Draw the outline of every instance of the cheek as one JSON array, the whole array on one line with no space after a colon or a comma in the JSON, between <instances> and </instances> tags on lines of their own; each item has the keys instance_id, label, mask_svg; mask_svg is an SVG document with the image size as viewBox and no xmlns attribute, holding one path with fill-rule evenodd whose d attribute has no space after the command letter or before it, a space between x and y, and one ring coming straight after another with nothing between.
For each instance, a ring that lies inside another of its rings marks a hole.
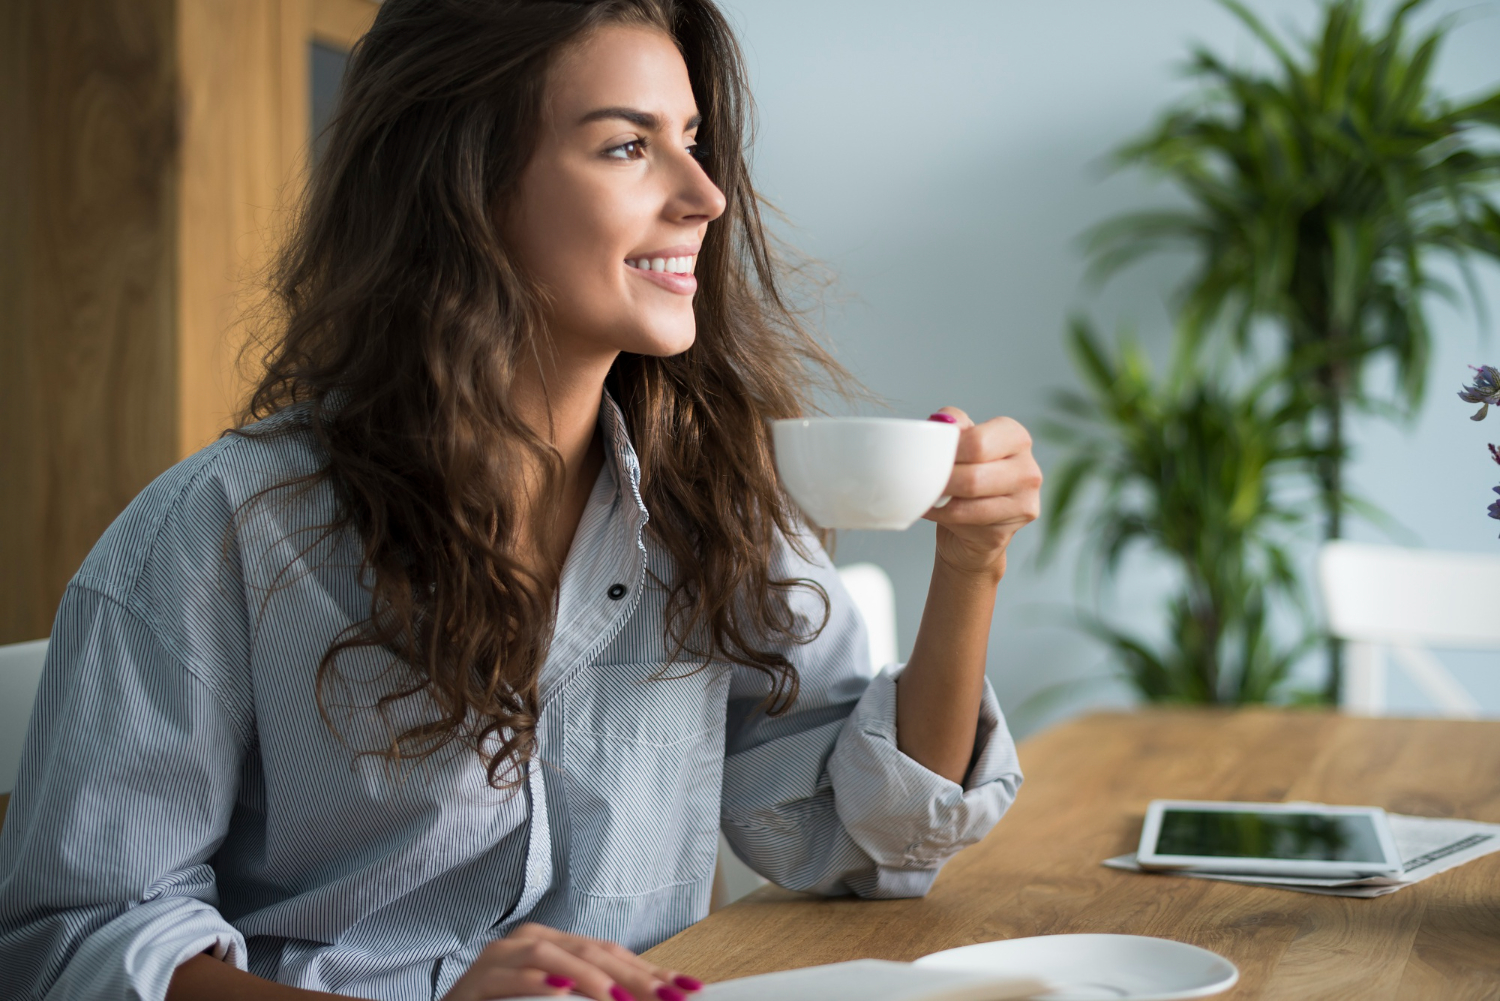
<instances>
[{"instance_id":1,"label":"cheek","mask_svg":"<svg viewBox=\"0 0 1500 1001\"><path fill-rule=\"evenodd\" d=\"M623 251L616 249L619 242L618 224L611 216L609 202L589 196L591 192L583 191L574 196L554 199L550 205L543 203L537 205L539 222L534 242L537 275L560 292L567 290L576 295L588 288L596 288L603 276L610 274L617 257L623 260Z\"/></svg>"},{"instance_id":2,"label":"cheek","mask_svg":"<svg viewBox=\"0 0 1500 1001\"><path fill-rule=\"evenodd\" d=\"M629 271L624 258L650 239L659 208L645 192L570 174L566 169L555 166L535 171L520 192L515 226L506 233L525 267L551 294L549 318L555 336L601 341L618 350L657 355L675 353L692 346L696 328L692 297L667 294Z\"/></svg>"},{"instance_id":3,"label":"cheek","mask_svg":"<svg viewBox=\"0 0 1500 1001\"><path fill-rule=\"evenodd\" d=\"M573 175L562 164L534 163L518 192L513 225L507 228L506 236L524 268L557 295L559 302L598 293L601 278L608 275L615 258L622 260L625 248L618 246L625 235L618 197Z\"/></svg>"}]
</instances>

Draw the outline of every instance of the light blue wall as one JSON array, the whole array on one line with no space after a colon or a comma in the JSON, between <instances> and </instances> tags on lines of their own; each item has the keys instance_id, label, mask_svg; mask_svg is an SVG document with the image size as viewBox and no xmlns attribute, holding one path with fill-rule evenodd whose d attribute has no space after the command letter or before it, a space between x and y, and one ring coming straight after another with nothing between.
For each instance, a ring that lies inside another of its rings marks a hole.
<instances>
[{"instance_id":1,"label":"light blue wall","mask_svg":"<svg viewBox=\"0 0 1500 1001\"><path fill-rule=\"evenodd\" d=\"M755 167L759 186L787 215L791 240L830 266L838 280L826 327L844 362L902 416L922 417L944 403L961 406L979 419L1004 412L1032 426L1045 410L1048 391L1071 379L1060 336L1067 314L1084 306L1100 318L1132 317L1147 335L1162 328L1162 298L1176 273L1167 264L1137 271L1098 294L1084 290L1076 237L1089 225L1119 211L1168 199L1133 176L1104 177L1099 160L1186 90L1176 71L1194 40L1247 59L1257 51L1227 12L1208 0L952 0L932 5L865 0L725 0L746 47L761 117ZM1409 431L1364 421L1351 477L1366 494L1400 520L1423 545L1500 553L1500 525L1483 515L1500 470L1485 460L1483 442L1500 439L1500 418L1476 425L1452 394L1474 360L1500 361L1500 338L1481 344L1474 317L1440 310L1428 407ZM1034 561L1036 527L1018 539L993 629L989 672L1008 712L1049 683L1106 674L1102 652L1062 623L1075 594L1070 560L1039 570ZM903 534L846 532L838 542L838 561L875 560L896 578L904 649L915 635L930 569L933 530L926 522ZM1439 81L1452 94L1500 82L1500 7L1441 1L1434 12L1466 12L1439 70ZM1500 673L1471 660L1457 666L1491 711L1500 713ZM1311 25L1317 10L1308 0L1258 0L1252 6L1273 21ZM1062 712L1126 699L1123 689L1100 683L1077 690ZM1125 616L1152 614L1150 575L1123 588L1136 601L1120 605ZM1398 684L1392 698L1397 708L1419 710L1422 700ZM1486 274L1491 300L1500 315L1500 281Z\"/></svg>"}]
</instances>

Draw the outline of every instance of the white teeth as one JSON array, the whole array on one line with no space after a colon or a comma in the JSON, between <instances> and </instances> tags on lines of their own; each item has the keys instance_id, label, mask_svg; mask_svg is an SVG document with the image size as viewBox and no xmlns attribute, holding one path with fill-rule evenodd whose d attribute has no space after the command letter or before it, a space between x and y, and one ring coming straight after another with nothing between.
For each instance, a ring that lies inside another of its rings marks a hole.
<instances>
[{"instance_id":1,"label":"white teeth","mask_svg":"<svg viewBox=\"0 0 1500 1001\"><path fill-rule=\"evenodd\" d=\"M642 270L680 274L693 274L696 264L696 255L679 257L627 259L626 264L631 267Z\"/></svg>"}]
</instances>

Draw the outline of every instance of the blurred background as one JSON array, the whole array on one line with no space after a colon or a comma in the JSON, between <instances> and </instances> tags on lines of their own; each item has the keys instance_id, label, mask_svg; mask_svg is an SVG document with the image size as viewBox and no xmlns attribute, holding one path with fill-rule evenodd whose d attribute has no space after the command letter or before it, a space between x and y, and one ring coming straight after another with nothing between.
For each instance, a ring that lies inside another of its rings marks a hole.
<instances>
[{"instance_id":1,"label":"blurred background","mask_svg":"<svg viewBox=\"0 0 1500 1001\"><path fill-rule=\"evenodd\" d=\"M1130 210L1183 204L1182 194L1138 171L1110 171L1110 155L1198 87L1181 72L1198 42L1232 63L1271 70L1271 58L1240 21L1212 0L897 3L880 0L727 0L747 51L760 113L755 169L760 189L785 215L787 240L828 265L837 280L825 322L841 359L900 416L921 418L945 403L961 407L977 420L1004 413L1036 430L1048 416L1053 391L1080 384L1065 343L1068 318L1081 310L1107 329L1125 320L1159 360L1169 355L1172 292L1191 267L1186 255L1148 261L1096 289L1087 279L1081 238L1093 225ZM1485 443L1500 436L1454 394L1473 375L1466 366L1500 358L1492 326L1472 310L1435 301L1429 307L1433 347L1424 402L1411 421L1353 417L1348 475L1353 489L1391 516L1393 527L1346 519L1349 538L1481 553L1500 553L1496 523L1485 516L1497 470L1485 457ZM1137 696L1105 649L1078 627L1074 606L1089 594L1068 544L1043 567L1035 560L1045 524L1018 535L992 632L989 674L1003 704L1021 731L1091 706L1130 704ZM1435 1L1417 13L1420 25L1455 19L1433 73L1432 86L1457 101L1500 85L1500 4ZM916 634L932 557L932 526L921 521L905 533L847 532L837 540L837 561L871 560L887 568L895 584L902 655ZM1114 620L1156 635L1172 573L1159 559L1128 560L1105 608ZM1316 37L1325 6L1312 0L1253 0L1247 7L1290 38ZM1488 713L1500 713L1500 677L1493 653L1441 655ZM1391 712L1423 714L1433 705L1396 672L1388 689ZM1478 260L1474 268L1493 309L1500 308L1500 271ZM1316 530L1297 547L1309 602L1317 602L1310 575ZM1044 472L1056 472L1061 450L1043 440L1037 446ZM1298 668L1311 684L1324 667L1314 652ZM1071 678L1086 682L1029 702L1042 689ZM1370 4L1369 28L1377 28L1393 5Z\"/></svg>"},{"instance_id":2,"label":"blurred background","mask_svg":"<svg viewBox=\"0 0 1500 1001\"><path fill-rule=\"evenodd\" d=\"M1174 291L1195 265L1190 253L1156 254L1104 284L1088 282L1083 234L1126 211L1189 205L1180 188L1140 169L1112 170L1111 154L1203 87L1181 71L1198 43L1231 65L1271 74L1275 62L1241 19L1213 0L960 0L922 5L871 0L722 0L743 40L760 114L753 169L785 241L824 264L832 280L818 321L843 362L896 416L920 418L949 403L980 420L1005 413L1036 429L1060 415L1054 393L1086 390L1067 345L1070 317L1089 317L1104 344L1131 326L1146 358L1167 367L1180 317ZM0 381L0 644L45 637L62 587L105 526L152 477L223 429L244 387L232 364L255 293L245 279L265 262L336 93L345 53L373 18L373 0L55 0L5 4L0 31ZM1167 604L1181 573L1149 545L1135 547L1118 566L1115 586L1097 593L1086 510L1046 563L1037 559L1046 524L1030 527L1016 542L992 633L989 675L1020 733L1092 707L1139 701L1118 655L1080 625L1091 614L1156 642L1168 642ZM1454 393L1474 376L1467 365L1500 359L1490 322L1461 298L1455 305L1432 298L1425 397L1410 415L1350 412L1347 485L1387 517L1344 519L1349 538L1494 555L1500 526L1485 515L1500 471L1484 457L1496 423L1474 423ZM1456 101L1500 86L1500 5L1433 0L1414 15L1414 31L1451 19L1428 85ZM837 562L873 561L891 574L902 656L915 636L932 560L932 527L925 522L904 533L845 532L837 539ZM1290 644L1322 616L1311 574L1319 533L1314 498L1293 488L1276 499L1308 522L1288 527L1285 545L1297 577L1267 629ZM1313 37L1326 10L1313 0L1253 0L1247 7L1287 39ZM1448 653L1443 659L1487 714L1500 714L1500 677L1491 654ZM1322 687L1322 650L1307 649L1272 700L1309 701ZM1389 679L1391 712L1433 712L1432 702L1398 672ZM1500 310L1500 275L1482 254L1472 258L1476 289ZM1374 356L1370 377L1388 399L1416 398L1393 381L1391 360ZM1054 474L1074 452L1051 438L1037 443L1043 469ZM1391 8L1378 2L1367 10L1373 33ZM1228 364L1226 385L1241 386L1245 364Z\"/></svg>"}]
</instances>

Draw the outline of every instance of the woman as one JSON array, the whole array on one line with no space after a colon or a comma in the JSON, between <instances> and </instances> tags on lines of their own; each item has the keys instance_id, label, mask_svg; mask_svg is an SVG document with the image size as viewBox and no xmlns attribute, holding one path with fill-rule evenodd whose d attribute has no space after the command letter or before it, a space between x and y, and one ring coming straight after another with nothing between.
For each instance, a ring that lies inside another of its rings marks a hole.
<instances>
[{"instance_id":1,"label":"woman","mask_svg":"<svg viewBox=\"0 0 1500 1001\"><path fill-rule=\"evenodd\" d=\"M765 422L801 412L809 373L830 366L781 299L741 150L747 98L734 39L710 0L388 0L352 57L341 107L276 283L285 312L245 427L162 475L106 533L64 596L0 853L0 993L6 997L303 998L319 991L370 998L477 999L573 992L600 1000L679 999L702 985L633 954L705 915L719 827L748 863L784 887L878 897L923 894L945 859L995 824L1021 782L1011 743L983 675L988 626L1010 536L1035 516L1039 478L1024 430L1009 420L962 424L960 456L938 524L938 550L926 611L910 663L868 680L863 629L826 558L778 489Z\"/></svg>"}]
</instances>

